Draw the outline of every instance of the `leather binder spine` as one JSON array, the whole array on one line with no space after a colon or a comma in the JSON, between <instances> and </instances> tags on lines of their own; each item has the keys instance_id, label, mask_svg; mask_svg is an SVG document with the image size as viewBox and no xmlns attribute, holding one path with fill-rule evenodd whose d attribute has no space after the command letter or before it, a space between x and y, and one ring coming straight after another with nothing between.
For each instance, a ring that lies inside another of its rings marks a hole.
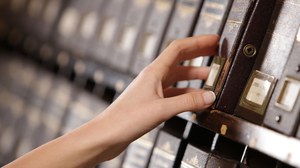
<instances>
[{"instance_id":1,"label":"leather binder spine","mask_svg":"<svg viewBox=\"0 0 300 168\"><path fill-rule=\"evenodd\" d=\"M265 112L268 104L271 98L271 94L273 93L273 88L276 83L277 79L280 79L284 70L284 66L286 65L288 59L299 27L300 21L299 19L295 19L300 17L300 8L299 1L289 0L283 1L279 0L281 1L276 1L276 3L272 17L269 23L268 29L265 35L261 48L259 52L255 63L253 67L253 71L259 72L251 77L252 79L256 77L255 81L250 79L247 83L239 102L235 110L235 114L257 124L262 124L265 116ZM264 87L262 87L262 83L265 83ZM251 106L246 105L251 103ZM262 92L257 92L260 90ZM260 93L256 95L255 93Z\"/></svg>"},{"instance_id":2,"label":"leather binder spine","mask_svg":"<svg viewBox=\"0 0 300 168\"><path fill-rule=\"evenodd\" d=\"M211 65L212 68L208 78L204 84L204 88L215 92L218 97L220 91L226 78L229 69L232 61L232 59L236 52L236 48L237 48L239 44L247 23L249 19L253 9L254 5L254 1L234 0L226 22L224 28L221 38L220 43L221 41L220 48L220 53L214 59Z\"/></svg>"},{"instance_id":3,"label":"leather binder spine","mask_svg":"<svg viewBox=\"0 0 300 168\"><path fill-rule=\"evenodd\" d=\"M231 0L208 0L204 2L204 3L199 16L198 21L193 34L195 35L210 34L217 34L221 35L221 34L223 30L224 24L227 18L232 2ZM194 66L206 66L211 62L211 58L209 57L199 57L199 58L188 61L187 65ZM198 88L202 87L203 81L199 80L193 80L189 82L189 87L194 88Z\"/></svg>"},{"instance_id":4,"label":"leather binder spine","mask_svg":"<svg viewBox=\"0 0 300 168\"><path fill-rule=\"evenodd\" d=\"M202 8L203 0L179 0L176 4L175 10L173 15L172 16L169 27L168 28L162 44L160 48L160 51L164 50L172 41L182 38L187 37L191 35L194 29L197 19Z\"/></svg>"},{"instance_id":5,"label":"leather binder spine","mask_svg":"<svg viewBox=\"0 0 300 168\"><path fill-rule=\"evenodd\" d=\"M170 21L171 17L175 10L175 0L155 0L154 5L154 7L150 14L149 18L144 30L141 34L141 36L138 42L136 49L133 54L134 55L132 63L130 65L130 73L136 75L145 67L156 57L159 52L159 49L164 37Z\"/></svg>"},{"instance_id":6,"label":"leather binder spine","mask_svg":"<svg viewBox=\"0 0 300 168\"><path fill-rule=\"evenodd\" d=\"M224 112L233 113L241 95L245 85L246 85L247 79L251 72L254 64L256 60L258 52L262 44L263 39L267 30L269 21L271 17L273 9L275 5L275 0L258 0L256 3L246 28L241 41L238 46L237 52L234 56L230 57L227 63L232 62L231 68L223 74L227 74L223 87L217 89L221 89L221 91L216 90L217 93L220 92L220 94L217 102L215 108ZM225 71L228 69L224 69Z\"/></svg>"},{"instance_id":7,"label":"leather binder spine","mask_svg":"<svg viewBox=\"0 0 300 168\"><path fill-rule=\"evenodd\" d=\"M283 133L289 135L295 135L299 124L300 110L300 66L299 68L300 62L299 56L300 50L300 28L298 34L295 39L294 45L283 73L274 91L274 93L271 99L268 107L266 111L266 115L264 121L265 125Z\"/></svg>"},{"instance_id":8,"label":"leather binder spine","mask_svg":"<svg viewBox=\"0 0 300 168\"><path fill-rule=\"evenodd\" d=\"M121 30L121 31L115 33L117 37L115 42L113 45L113 50L111 50L111 56L108 57L108 63L118 70L125 72L128 70L130 63L132 60L133 53L137 45L138 39L140 38L141 34L141 33L145 27L145 23L147 23L149 14L153 5L153 1L149 0L132 0L127 14L124 19L124 21L121 26L120 24Z\"/></svg>"}]
</instances>

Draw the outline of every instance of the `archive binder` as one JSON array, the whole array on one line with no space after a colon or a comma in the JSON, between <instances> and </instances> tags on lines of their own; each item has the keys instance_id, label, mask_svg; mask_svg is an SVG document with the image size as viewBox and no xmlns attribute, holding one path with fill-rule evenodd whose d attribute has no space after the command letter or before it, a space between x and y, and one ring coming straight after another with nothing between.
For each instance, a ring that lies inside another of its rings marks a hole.
<instances>
[{"instance_id":1,"label":"archive binder","mask_svg":"<svg viewBox=\"0 0 300 168\"><path fill-rule=\"evenodd\" d=\"M164 34L169 22L169 20L173 11L175 0L155 0L153 9L149 15L149 17L143 32L142 31L141 36L137 44L136 51L134 51L133 56L134 54L133 59L134 59L130 65L130 73L136 75L156 57L159 52L159 48L161 44Z\"/></svg>"},{"instance_id":2,"label":"archive binder","mask_svg":"<svg viewBox=\"0 0 300 168\"><path fill-rule=\"evenodd\" d=\"M161 46L160 47L160 52L161 52L174 40L191 36L193 31L200 12L202 10L203 0L181 0L177 1L175 6L174 13L173 13L168 27L165 33L165 35ZM182 88L187 86L189 82L185 81L182 81L177 83L177 87ZM188 62L185 63L188 64Z\"/></svg>"},{"instance_id":3,"label":"archive binder","mask_svg":"<svg viewBox=\"0 0 300 168\"><path fill-rule=\"evenodd\" d=\"M164 167L173 167L173 166L175 163L176 156L181 142L180 138L177 137L170 134L166 132L163 131L159 133L159 137L158 138L157 143L154 149L153 154L151 157L151 160L149 164L149 168L162 168L164 164Z\"/></svg>"},{"instance_id":4,"label":"archive binder","mask_svg":"<svg viewBox=\"0 0 300 168\"><path fill-rule=\"evenodd\" d=\"M71 51L78 56L84 57L84 51L88 43L90 37L94 35L99 18L98 10L101 10L101 6L103 1L87 0L89 1L75 0L70 0L68 5L63 11L60 19L57 26L57 32L54 40L60 48Z\"/></svg>"},{"instance_id":5,"label":"archive binder","mask_svg":"<svg viewBox=\"0 0 300 168\"><path fill-rule=\"evenodd\" d=\"M116 39L113 44L111 52L108 58L108 63L118 70L123 72L127 72L138 41L141 35L141 33L145 27L145 23L147 23L149 13L153 6L153 1L149 0L132 0L126 3L130 3L127 14L124 17L123 22L119 26L121 31L116 32Z\"/></svg>"},{"instance_id":6,"label":"archive binder","mask_svg":"<svg viewBox=\"0 0 300 168\"><path fill-rule=\"evenodd\" d=\"M159 133L158 136L148 167L150 168L171 167L180 165L180 163L184 149L185 149L187 144L186 143L183 139L185 138L185 132L188 132L190 127L188 126L187 121L177 117L175 117L165 122L165 123L163 127ZM174 128L175 124L177 128L175 130Z\"/></svg>"},{"instance_id":7,"label":"archive binder","mask_svg":"<svg viewBox=\"0 0 300 168\"><path fill-rule=\"evenodd\" d=\"M180 167L182 168L186 168L193 167L198 168L205 167L206 164L211 152L211 148L215 134L215 133L210 131L195 124L192 124L188 134L187 141L188 144L184 153L181 163Z\"/></svg>"},{"instance_id":8,"label":"archive binder","mask_svg":"<svg viewBox=\"0 0 300 168\"><path fill-rule=\"evenodd\" d=\"M204 85L204 88L209 90L216 91L217 80L218 81L222 81L219 83L223 83L222 78L219 76L222 76L222 70L227 58L232 57L235 53L235 51L239 43L250 15L251 15L254 4L254 1L253 1L234 0L231 8L226 22L222 34L220 42L220 50L218 56L214 58L212 63L211 64L211 71ZM224 73L223 78L227 77Z\"/></svg>"},{"instance_id":9,"label":"archive binder","mask_svg":"<svg viewBox=\"0 0 300 168\"><path fill-rule=\"evenodd\" d=\"M196 25L194 30L193 35L214 34L216 34L221 35L223 30L224 24L227 18L230 9L232 4L232 0L206 0L203 5ZM196 66L198 67L203 66L207 66L209 63L211 58L209 57L201 57L188 61L186 61L188 66ZM200 80L193 80L189 82L189 87L194 88L198 88L202 87L202 81Z\"/></svg>"},{"instance_id":10,"label":"archive binder","mask_svg":"<svg viewBox=\"0 0 300 168\"><path fill-rule=\"evenodd\" d=\"M276 1L272 0L269 1L265 0L258 0L254 5L252 14L251 14L244 32L241 38L240 43L236 45L236 51L235 55L229 56L226 61L221 75L226 75L226 77L221 77L220 85L217 87L215 92L219 95L215 108L222 111L229 113L233 113L235 108L238 103L241 94L246 84L248 78L250 74L258 56L261 45L268 27L268 24L270 20Z\"/></svg>"},{"instance_id":11,"label":"archive binder","mask_svg":"<svg viewBox=\"0 0 300 168\"><path fill-rule=\"evenodd\" d=\"M266 115L263 123L267 126L284 133L288 135L295 135L297 128L299 124L300 108L300 100L299 96L300 90L300 59L299 55L300 51L300 29L299 29L291 52L286 65L282 74L276 86L272 97L270 101L269 105L266 110Z\"/></svg>"},{"instance_id":12,"label":"archive binder","mask_svg":"<svg viewBox=\"0 0 300 168\"><path fill-rule=\"evenodd\" d=\"M150 159L155 142L158 134L159 128L156 128L152 130L144 135L140 138L130 144L126 151L126 152L122 166L122 167L127 168L125 167L139 168L144 167L146 168Z\"/></svg>"},{"instance_id":13,"label":"archive binder","mask_svg":"<svg viewBox=\"0 0 300 168\"><path fill-rule=\"evenodd\" d=\"M198 14L201 9L203 2L202 0L179 0L176 4L174 13L173 14L171 18L170 23L168 27L161 47L160 46L160 51L164 50L171 42L177 39L183 38L187 37L191 35L193 30L196 23L197 17L198 19L199 14Z\"/></svg>"},{"instance_id":14,"label":"archive binder","mask_svg":"<svg viewBox=\"0 0 300 168\"><path fill-rule=\"evenodd\" d=\"M221 64L217 64L213 62L214 67L219 66L221 67L217 69L222 69L219 73L220 77L215 85L214 91L218 97L215 106L216 109L229 113L234 113L234 110L245 85L250 74L257 57L258 50L259 50L268 27L268 24L272 14L273 8L275 5L275 1L271 0L270 1L260 0L255 1L248 1L247 4L238 4L241 3L246 3L241 1L234 1L233 6L230 13L223 32L222 37L223 44L221 45L220 61L224 62L223 69ZM249 6L242 10L240 5ZM261 25L258 28L257 25ZM206 81L212 80L210 79Z\"/></svg>"},{"instance_id":15,"label":"archive binder","mask_svg":"<svg viewBox=\"0 0 300 168\"><path fill-rule=\"evenodd\" d=\"M300 12L299 4L292 0L285 1L276 1L276 5L267 31L263 41L262 46L258 54L259 54L253 68L253 73L248 81L243 93L235 110L235 114L239 116L257 124L262 124L265 115L265 111L272 94L274 86L277 80L280 79L285 67L289 56L292 49L295 38L300 24L300 20L295 18L300 17ZM272 117L271 120L273 120L273 116L267 116Z\"/></svg>"},{"instance_id":16,"label":"archive binder","mask_svg":"<svg viewBox=\"0 0 300 168\"><path fill-rule=\"evenodd\" d=\"M186 149L182 160L181 163L180 168L189 168L191 167L196 168L200 168L205 167L208 158L210 154L207 152L197 148L189 144Z\"/></svg>"},{"instance_id":17,"label":"archive binder","mask_svg":"<svg viewBox=\"0 0 300 168\"><path fill-rule=\"evenodd\" d=\"M120 26L121 24L124 20L124 16L126 16L129 7L126 0L108 0L110 1L105 1L105 7L101 13L101 18L103 18L99 22L96 28L96 33L93 37L92 35L90 42L88 43L89 49L86 54L88 57L99 64L103 64L107 63L107 60L111 54L112 48L111 48L113 44L115 41L116 36L115 36L118 31L120 31Z\"/></svg>"}]
</instances>

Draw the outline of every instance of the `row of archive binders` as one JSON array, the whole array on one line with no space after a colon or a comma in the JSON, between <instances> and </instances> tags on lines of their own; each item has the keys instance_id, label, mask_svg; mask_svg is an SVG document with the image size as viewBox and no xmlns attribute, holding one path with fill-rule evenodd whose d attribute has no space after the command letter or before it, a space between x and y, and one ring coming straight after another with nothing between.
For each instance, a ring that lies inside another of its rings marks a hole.
<instances>
[{"instance_id":1,"label":"row of archive binders","mask_svg":"<svg viewBox=\"0 0 300 168\"><path fill-rule=\"evenodd\" d=\"M236 136L227 137L208 126L204 128L199 124L203 113L218 111L229 117L241 119L242 123L257 125L259 130L272 130L282 136L297 141L295 152L300 145L300 59L299 55L300 35L300 1L294 0L86 0L0 0L0 42L1 46L0 75L0 164L4 164L48 141L66 133L86 122L105 109L128 85L139 72L150 63L164 49L176 39L205 34L220 34L219 52L213 57L206 56L183 62L182 66L210 66L211 70L206 81L195 80L178 82L175 87L183 87L201 88L215 92L217 98L215 104L208 110L198 115L188 112L173 118L134 142L119 156L111 161L102 163L99 167L118 167L129 168L152 167L183 167L288 167L293 166L300 167L300 162L294 157L300 157L291 151L287 157L276 157L282 147L275 146L266 153L240 141L239 133L251 128L237 125L240 129ZM291 148L287 142L286 149ZM223 122L216 119L212 122ZM262 135L258 138L266 138Z\"/></svg>"},{"instance_id":2,"label":"row of archive binders","mask_svg":"<svg viewBox=\"0 0 300 168\"><path fill-rule=\"evenodd\" d=\"M111 91L106 91L102 94L93 91L89 91L75 84L69 80L42 67L22 56L12 53L2 52L0 59L1 84L0 87L0 128L1 132L0 141L0 163L3 165L19 157L33 149L59 136L69 132L100 114L111 102L117 94ZM114 159L103 163L97 166L100 168L135 167L133 168L148 167L156 168L159 167L180 167L184 168L197 167L222 167L226 168L235 167L291 167L256 150L249 148L245 145L231 140L180 117L175 117L164 123L164 125L154 129L129 145L125 152Z\"/></svg>"}]
</instances>

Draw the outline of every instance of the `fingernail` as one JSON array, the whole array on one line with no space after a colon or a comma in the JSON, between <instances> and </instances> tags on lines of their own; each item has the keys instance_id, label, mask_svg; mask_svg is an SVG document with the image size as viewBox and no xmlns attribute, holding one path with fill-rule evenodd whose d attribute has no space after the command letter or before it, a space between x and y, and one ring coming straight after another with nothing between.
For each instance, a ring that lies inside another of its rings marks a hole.
<instances>
[{"instance_id":1,"label":"fingernail","mask_svg":"<svg viewBox=\"0 0 300 168\"><path fill-rule=\"evenodd\" d=\"M215 101L216 97L215 93L211 91L205 91L203 94L204 103L207 105L209 105L213 103Z\"/></svg>"}]
</instances>

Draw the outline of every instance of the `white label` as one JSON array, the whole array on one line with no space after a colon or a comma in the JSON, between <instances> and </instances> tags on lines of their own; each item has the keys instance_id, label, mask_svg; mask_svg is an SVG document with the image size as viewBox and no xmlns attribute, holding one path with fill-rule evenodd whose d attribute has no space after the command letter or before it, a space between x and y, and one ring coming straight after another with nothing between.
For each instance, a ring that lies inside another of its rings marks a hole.
<instances>
[{"instance_id":1,"label":"white label","mask_svg":"<svg viewBox=\"0 0 300 168\"><path fill-rule=\"evenodd\" d=\"M255 77L252 83L250 88L246 97L247 100L259 105L262 105L264 102L271 86L271 82L269 82L269 81L256 78Z\"/></svg>"},{"instance_id":2,"label":"white label","mask_svg":"<svg viewBox=\"0 0 300 168\"><path fill-rule=\"evenodd\" d=\"M100 35L100 39L105 43L108 44L112 39L114 35L116 28L116 20L113 18L106 18L104 22L102 27Z\"/></svg>"},{"instance_id":3,"label":"white label","mask_svg":"<svg viewBox=\"0 0 300 168\"><path fill-rule=\"evenodd\" d=\"M93 13L88 13L83 19L81 29L80 31L83 38L87 39L91 37L94 33L96 28L97 18L97 16L95 12L91 12Z\"/></svg>"},{"instance_id":4,"label":"white label","mask_svg":"<svg viewBox=\"0 0 300 168\"><path fill-rule=\"evenodd\" d=\"M63 16L60 22L59 28L60 34L66 37L70 36L75 33L77 27L79 22L79 15L77 10L73 8L69 8L63 15Z\"/></svg>"},{"instance_id":5,"label":"white label","mask_svg":"<svg viewBox=\"0 0 300 168\"><path fill-rule=\"evenodd\" d=\"M130 51L133 46L134 42L136 38L136 31L134 27L126 27L120 37L119 44L121 48L125 51Z\"/></svg>"},{"instance_id":6,"label":"white label","mask_svg":"<svg viewBox=\"0 0 300 168\"><path fill-rule=\"evenodd\" d=\"M61 5L59 0L52 0L48 1L48 2L44 12L43 17L44 21L48 23L52 23L55 19L57 15L60 8L60 4Z\"/></svg>"},{"instance_id":7,"label":"white label","mask_svg":"<svg viewBox=\"0 0 300 168\"><path fill-rule=\"evenodd\" d=\"M214 83L217 78L219 70L220 70L220 65L218 64L213 63L211 66L211 69L208 77L205 84L209 86L213 86Z\"/></svg>"},{"instance_id":8,"label":"white label","mask_svg":"<svg viewBox=\"0 0 300 168\"><path fill-rule=\"evenodd\" d=\"M191 66L197 66L197 67L201 66L203 61L203 57L198 57L196 58L191 60L190 63Z\"/></svg>"},{"instance_id":9,"label":"white label","mask_svg":"<svg viewBox=\"0 0 300 168\"><path fill-rule=\"evenodd\" d=\"M144 57L150 58L152 55L156 45L156 36L153 35L153 34L147 33L149 34L146 34L142 42L141 51L142 52Z\"/></svg>"},{"instance_id":10,"label":"white label","mask_svg":"<svg viewBox=\"0 0 300 168\"><path fill-rule=\"evenodd\" d=\"M281 90L280 95L277 100L277 105L285 110L290 111L292 110L298 97L300 90L300 82L298 81L291 80L287 79L284 83L284 84Z\"/></svg>"}]
</instances>

